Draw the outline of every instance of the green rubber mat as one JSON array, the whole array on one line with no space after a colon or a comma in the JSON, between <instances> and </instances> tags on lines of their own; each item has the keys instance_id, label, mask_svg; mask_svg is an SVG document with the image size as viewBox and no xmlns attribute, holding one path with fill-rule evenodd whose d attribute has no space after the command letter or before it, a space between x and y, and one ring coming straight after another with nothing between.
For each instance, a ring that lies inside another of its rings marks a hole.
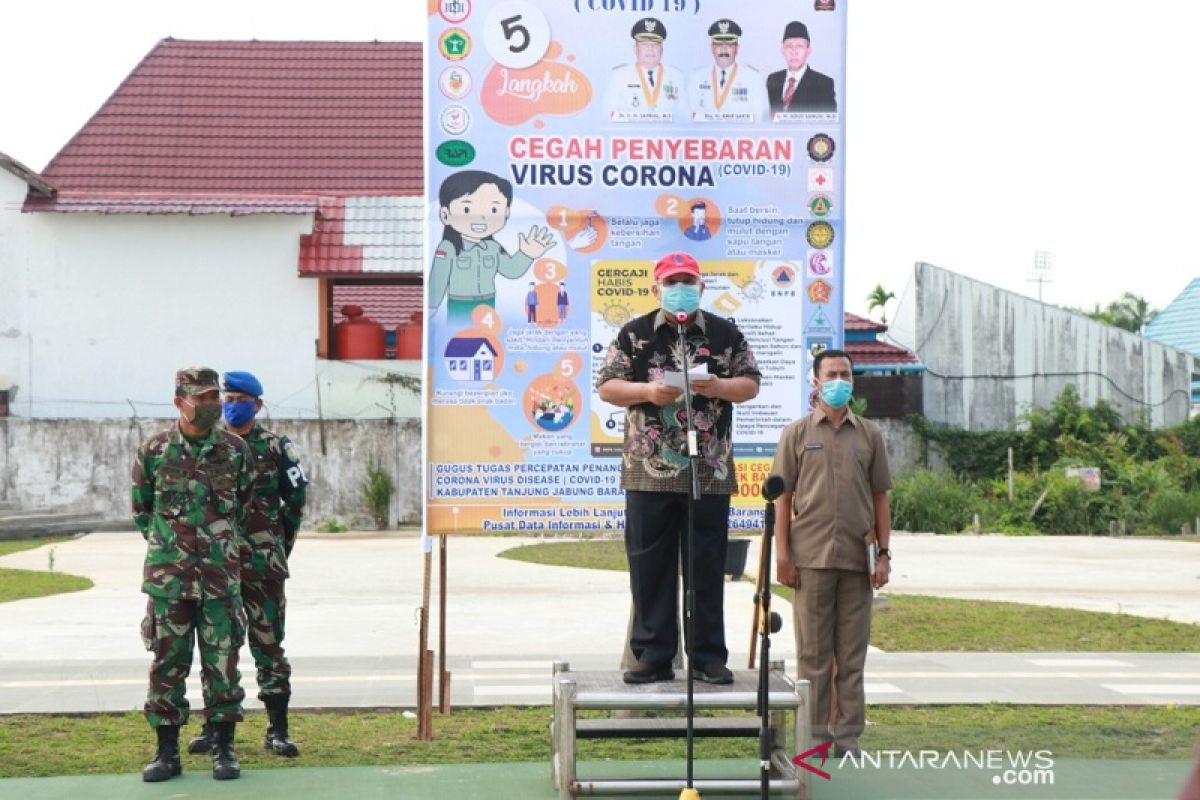
<instances>
[{"instance_id":1,"label":"green rubber mat","mask_svg":"<svg viewBox=\"0 0 1200 800\"><path fill-rule=\"evenodd\" d=\"M249 770L238 781L214 782L207 771L193 771L161 784L143 784L137 774L0 780L0 798L16 800L86 799L111 800L218 798L225 800L392 800L397 797L406 800L557 800L547 763L504 764ZM826 765L830 780L812 776L812 800L1089 800L1174 800L1191 764L1182 760L1057 760L1049 771L1020 770L1007 774L1003 770L866 766L830 761ZM610 762L580 764L579 773L583 779L677 777L684 773L680 762ZM754 777L757 761L697 761L696 777ZM676 792L656 797L677 797Z\"/></svg>"}]
</instances>

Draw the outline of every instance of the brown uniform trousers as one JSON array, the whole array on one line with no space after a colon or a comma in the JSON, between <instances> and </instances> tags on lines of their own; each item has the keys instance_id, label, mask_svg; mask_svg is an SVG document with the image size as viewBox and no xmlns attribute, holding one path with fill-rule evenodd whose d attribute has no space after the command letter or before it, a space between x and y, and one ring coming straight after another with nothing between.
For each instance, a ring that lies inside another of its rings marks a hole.
<instances>
[{"instance_id":1,"label":"brown uniform trousers","mask_svg":"<svg viewBox=\"0 0 1200 800\"><path fill-rule=\"evenodd\" d=\"M793 616L799 675L811 679L811 719L814 738L832 740L838 749L850 749L858 746L858 739L865 727L864 669L870 635L872 595L868 573L844 570L799 568L800 586L795 595Z\"/></svg>"}]
</instances>

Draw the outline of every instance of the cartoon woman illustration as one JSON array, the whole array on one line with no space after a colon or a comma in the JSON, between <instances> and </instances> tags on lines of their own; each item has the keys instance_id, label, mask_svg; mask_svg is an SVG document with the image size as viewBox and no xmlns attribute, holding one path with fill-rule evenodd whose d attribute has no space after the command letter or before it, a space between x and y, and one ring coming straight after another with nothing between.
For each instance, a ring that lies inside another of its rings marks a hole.
<instances>
[{"instance_id":1,"label":"cartoon woman illustration","mask_svg":"<svg viewBox=\"0 0 1200 800\"><path fill-rule=\"evenodd\" d=\"M519 234L518 253L510 254L492 237L506 226L510 214L513 192L511 182L485 171L466 170L453 174L444 181L439 190L440 218L445 227L433 261L429 282L429 308L431 316L446 297L448 321L455 323L470 322L472 310L480 304L495 307L496 275L518 280L554 243L554 236L547 227L532 226L527 234Z\"/></svg>"}]
</instances>

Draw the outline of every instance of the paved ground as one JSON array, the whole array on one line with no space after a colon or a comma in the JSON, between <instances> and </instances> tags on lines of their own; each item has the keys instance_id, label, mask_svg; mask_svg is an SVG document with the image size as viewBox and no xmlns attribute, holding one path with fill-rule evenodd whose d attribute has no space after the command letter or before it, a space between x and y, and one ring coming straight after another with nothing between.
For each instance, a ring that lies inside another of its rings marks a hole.
<instances>
[{"instance_id":1,"label":"paved ground","mask_svg":"<svg viewBox=\"0 0 1200 800\"><path fill-rule=\"evenodd\" d=\"M615 669L625 633L628 589L624 573L531 565L494 556L531 539L461 538L450 541L447 651L455 705L548 703L550 663L564 659L577 669ZM416 534L387 536L304 537L295 551L289 591L288 650L295 666L296 706L406 706L415 703L416 610L421 600L422 561ZM100 533L54 546L56 570L92 577L97 586L87 592L0 604L0 713L123 710L140 707L148 661L136 629L146 601L136 588L144 546L137 533ZM944 537L896 535L897 565L893 591L1011 600L1200 621L1200 545L1182 542L1040 537ZM1027 702L1032 703L1200 703L1200 654L910 654L873 653L868 661L867 692L871 703ZM727 584L727 632L734 666L745 665L750 636L752 584ZM49 558L45 547L0 558L0 566L45 569ZM772 643L772 655L794 665L794 647L789 624ZM782 600L777 609L790 616Z\"/></svg>"}]
</instances>

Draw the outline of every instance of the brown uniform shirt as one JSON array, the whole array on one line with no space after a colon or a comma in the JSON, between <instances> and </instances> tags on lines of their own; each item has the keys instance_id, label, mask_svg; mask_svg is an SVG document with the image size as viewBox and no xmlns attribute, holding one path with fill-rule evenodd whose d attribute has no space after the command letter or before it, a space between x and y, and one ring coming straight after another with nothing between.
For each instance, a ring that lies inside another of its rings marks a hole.
<instances>
[{"instance_id":1,"label":"brown uniform shirt","mask_svg":"<svg viewBox=\"0 0 1200 800\"><path fill-rule=\"evenodd\" d=\"M890 490L891 482L886 450L880 429L873 423L849 412L839 429L835 427L820 407L809 415L788 425L782 433L771 471L784 479L788 491L793 493L789 543L795 567L867 571L868 565L864 540L875 525L873 494Z\"/></svg>"}]
</instances>

